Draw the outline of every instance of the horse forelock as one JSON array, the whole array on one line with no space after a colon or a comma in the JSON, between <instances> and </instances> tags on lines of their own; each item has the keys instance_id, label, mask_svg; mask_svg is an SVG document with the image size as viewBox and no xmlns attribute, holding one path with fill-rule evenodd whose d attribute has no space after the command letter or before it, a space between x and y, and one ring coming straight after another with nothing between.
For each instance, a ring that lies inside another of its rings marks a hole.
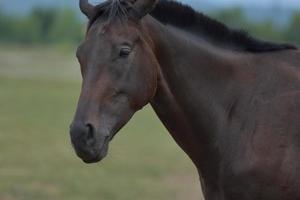
<instances>
[{"instance_id":1,"label":"horse forelock","mask_svg":"<svg viewBox=\"0 0 300 200\"><path fill-rule=\"evenodd\" d=\"M96 14L89 22L88 27L88 31L90 28L100 17L105 19L107 21L111 21L116 18L122 21L128 19L128 11L131 7L130 1L126 0L110 0L96 6Z\"/></svg>"}]
</instances>

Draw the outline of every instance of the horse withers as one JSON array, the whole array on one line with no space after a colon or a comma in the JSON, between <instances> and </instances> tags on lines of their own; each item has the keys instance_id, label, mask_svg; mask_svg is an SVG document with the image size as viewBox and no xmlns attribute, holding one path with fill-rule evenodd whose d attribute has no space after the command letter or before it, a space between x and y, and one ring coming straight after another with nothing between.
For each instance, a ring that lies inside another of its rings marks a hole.
<instances>
[{"instance_id":1,"label":"horse withers","mask_svg":"<svg viewBox=\"0 0 300 200\"><path fill-rule=\"evenodd\" d=\"M89 18L89 24L85 39L76 52L80 63L83 80L78 106L70 132L73 145L78 156L86 163L98 162L106 156L110 140L130 119L142 107L150 103L162 122L179 145L191 159L198 170L204 195L206 200L296 200L300 198L300 52L295 46L288 44L277 44L256 39L243 32L230 29L224 25L201 14L189 7L170 0L110 0L96 6L90 5L87 0L80 0L81 11Z\"/></svg>"}]
</instances>

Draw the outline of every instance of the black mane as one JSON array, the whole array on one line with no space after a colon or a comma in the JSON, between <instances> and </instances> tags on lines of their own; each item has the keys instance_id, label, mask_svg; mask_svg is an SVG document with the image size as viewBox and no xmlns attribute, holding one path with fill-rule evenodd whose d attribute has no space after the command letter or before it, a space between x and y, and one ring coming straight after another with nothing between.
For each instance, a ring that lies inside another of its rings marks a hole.
<instances>
[{"instance_id":1,"label":"black mane","mask_svg":"<svg viewBox=\"0 0 300 200\"><path fill-rule=\"evenodd\" d=\"M196 11L191 7L172 0L159 0L159 1L154 9L150 14L159 21L165 24L169 24L202 37L217 45L239 51L252 52L260 52L277 51L289 49L297 49L297 47L291 44L281 44L264 41L252 37L243 31L231 29L219 22L206 16L203 14ZM103 5L99 4L96 8L98 11L96 15L90 20L88 30L91 26L100 16L108 19L112 19L116 17L122 20L127 18L127 13L130 8L125 0L113 0Z\"/></svg>"},{"instance_id":2,"label":"black mane","mask_svg":"<svg viewBox=\"0 0 300 200\"><path fill-rule=\"evenodd\" d=\"M182 29L186 30L195 34L203 36L213 42L225 47L229 47L238 50L246 51L251 52L257 52L278 51L288 49L297 49L297 47L293 45L289 44L278 44L257 39L253 38L243 31L230 29L227 26L196 11L191 7L172 0L160 0L153 11L150 14L155 18L161 22L165 24L169 24Z\"/></svg>"}]
</instances>

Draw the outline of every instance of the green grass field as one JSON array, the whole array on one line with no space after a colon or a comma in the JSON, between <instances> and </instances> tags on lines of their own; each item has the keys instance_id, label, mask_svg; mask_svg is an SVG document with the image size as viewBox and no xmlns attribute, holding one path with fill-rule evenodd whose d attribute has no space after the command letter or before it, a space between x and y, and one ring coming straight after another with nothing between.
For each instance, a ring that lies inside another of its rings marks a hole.
<instances>
[{"instance_id":1,"label":"green grass field","mask_svg":"<svg viewBox=\"0 0 300 200\"><path fill-rule=\"evenodd\" d=\"M0 190L0 200L137 200L172 200L177 199L192 200L201 199L200 186L196 172L191 162L175 143L153 113L152 109L148 107L136 114L130 122L118 135L111 144L108 157L99 164L89 165L84 164L74 153L69 141L68 128L72 119L80 89L79 67L72 52L52 48L0 47Z\"/></svg>"}]
</instances>

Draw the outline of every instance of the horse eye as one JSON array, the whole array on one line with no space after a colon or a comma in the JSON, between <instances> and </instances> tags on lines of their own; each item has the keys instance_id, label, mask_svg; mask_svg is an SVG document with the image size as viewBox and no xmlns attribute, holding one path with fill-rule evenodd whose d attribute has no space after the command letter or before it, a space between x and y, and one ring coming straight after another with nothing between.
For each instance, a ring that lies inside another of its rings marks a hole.
<instances>
[{"instance_id":1,"label":"horse eye","mask_svg":"<svg viewBox=\"0 0 300 200\"><path fill-rule=\"evenodd\" d=\"M130 47L122 47L119 53L119 56L124 58L129 56L132 50Z\"/></svg>"}]
</instances>

